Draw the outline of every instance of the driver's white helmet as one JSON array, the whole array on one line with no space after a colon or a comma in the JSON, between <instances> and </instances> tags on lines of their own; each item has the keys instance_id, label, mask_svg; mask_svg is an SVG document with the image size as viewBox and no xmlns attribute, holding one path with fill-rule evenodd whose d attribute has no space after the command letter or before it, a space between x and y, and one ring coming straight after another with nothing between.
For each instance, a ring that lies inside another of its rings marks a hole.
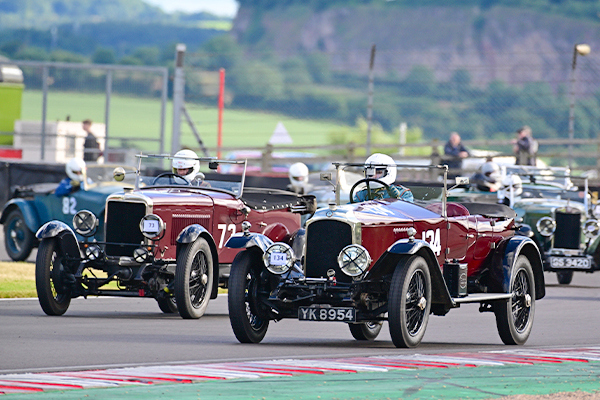
<instances>
[{"instance_id":1,"label":"driver's white helmet","mask_svg":"<svg viewBox=\"0 0 600 400\"><path fill-rule=\"evenodd\" d=\"M391 186L396 180L396 169L395 162L390 156L380 153L374 153L365 160L365 178L377 179ZM376 187L381 185L374 184L372 186Z\"/></svg>"},{"instance_id":2,"label":"driver's white helmet","mask_svg":"<svg viewBox=\"0 0 600 400\"><path fill-rule=\"evenodd\" d=\"M74 158L69 160L65 166L65 170L68 177L72 180L76 182L81 182L85 179L86 171L86 164L84 160L79 158Z\"/></svg>"},{"instance_id":3,"label":"driver's white helmet","mask_svg":"<svg viewBox=\"0 0 600 400\"><path fill-rule=\"evenodd\" d=\"M500 168L498 164L492 161L488 161L483 164L481 168L481 173L487 177L489 177L494 180L498 181L501 175L500 172Z\"/></svg>"},{"instance_id":4,"label":"driver's white helmet","mask_svg":"<svg viewBox=\"0 0 600 400\"><path fill-rule=\"evenodd\" d=\"M298 162L291 165L289 169L289 173L288 173L290 181L293 186L297 186L298 185L302 186L308 183L309 171L308 167L302 162Z\"/></svg>"},{"instance_id":5,"label":"driver's white helmet","mask_svg":"<svg viewBox=\"0 0 600 400\"><path fill-rule=\"evenodd\" d=\"M523 190L522 183L522 179L517 175L510 175L505 177L502 181L502 186L501 190L500 190L505 197L510 197L510 192L512 187L513 196L518 196L522 194Z\"/></svg>"},{"instance_id":6,"label":"driver's white helmet","mask_svg":"<svg viewBox=\"0 0 600 400\"><path fill-rule=\"evenodd\" d=\"M188 149L178 151L175 155L173 159L172 164L173 173L180 175L190 182L195 178L199 171L200 165L197 154L193 151ZM186 169L185 173L177 173L181 169Z\"/></svg>"}]
</instances>

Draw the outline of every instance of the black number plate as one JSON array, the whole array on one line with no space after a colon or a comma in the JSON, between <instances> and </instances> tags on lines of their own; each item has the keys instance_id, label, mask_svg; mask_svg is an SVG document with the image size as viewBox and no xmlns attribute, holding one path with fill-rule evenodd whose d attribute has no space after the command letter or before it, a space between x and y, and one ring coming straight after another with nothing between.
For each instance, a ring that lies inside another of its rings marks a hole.
<instances>
[{"instance_id":1,"label":"black number plate","mask_svg":"<svg viewBox=\"0 0 600 400\"><path fill-rule=\"evenodd\" d=\"M568 269L591 269L591 263L588 258L578 257L550 257L550 264L552 268L561 269L561 268Z\"/></svg>"},{"instance_id":2,"label":"black number plate","mask_svg":"<svg viewBox=\"0 0 600 400\"><path fill-rule=\"evenodd\" d=\"M312 306L308 307L300 307L298 311L298 320L317 321L329 321L350 322L354 322L356 319L356 313L354 308L348 307L329 307Z\"/></svg>"}]
</instances>

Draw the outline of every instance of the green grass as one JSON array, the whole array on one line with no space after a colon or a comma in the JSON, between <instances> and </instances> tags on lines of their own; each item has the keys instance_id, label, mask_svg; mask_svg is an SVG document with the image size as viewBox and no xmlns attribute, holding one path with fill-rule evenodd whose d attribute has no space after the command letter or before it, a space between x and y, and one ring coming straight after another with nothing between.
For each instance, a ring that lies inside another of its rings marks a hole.
<instances>
[{"instance_id":1,"label":"green grass","mask_svg":"<svg viewBox=\"0 0 600 400\"><path fill-rule=\"evenodd\" d=\"M18 298L35 297L37 296L35 286L35 264L24 262L0 262L0 298Z\"/></svg>"},{"instance_id":2,"label":"green grass","mask_svg":"<svg viewBox=\"0 0 600 400\"><path fill-rule=\"evenodd\" d=\"M251 111L232 110L225 108L223 115L223 147L261 147L266 145L279 121L283 122L293 141L294 146L327 145L330 132L343 125L333 122L297 119L282 115ZM160 139L160 99L127 97L113 94L111 98L109 135L114 138L123 137L136 140L134 146L147 151L158 151L158 145L146 139ZM103 93L92 94L73 92L62 92L50 91L47 97L47 121L65 120L68 114L73 122L89 118L97 122L104 122L105 97ZM191 104L187 104L187 108L205 145L210 148L217 146L218 113L216 108ZM22 120L41 120L42 110L42 92L25 89L23 95ZM183 118L181 140L182 146L199 147L191 130ZM165 126L165 148L169 152L171 144L172 120L172 105L168 102ZM117 140L110 144L119 148L121 142Z\"/></svg>"}]
</instances>

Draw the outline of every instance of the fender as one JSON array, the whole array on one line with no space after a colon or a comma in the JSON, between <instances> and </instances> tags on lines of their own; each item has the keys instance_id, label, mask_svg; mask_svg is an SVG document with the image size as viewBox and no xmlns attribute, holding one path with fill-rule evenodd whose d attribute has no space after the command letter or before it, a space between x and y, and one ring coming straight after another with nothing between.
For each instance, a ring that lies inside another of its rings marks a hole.
<instances>
[{"instance_id":1,"label":"fender","mask_svg":"<svg viewBox=\"0 0 600 400\"><path fill-rule=\"evenodd\" d=\"M424 257L430 267L430 272L432 284L432 303L441 303L446 311L453 307L453 302L444 280L443 276L435 255L428 242L421 240L400 239L389 247L368 272L364 279L377 279L392 273L399 261L401 256L406 255L419 255Z\"/></svg>"},{"instance_id":2,"label":"fender","mask_svg":"<svg viewBox=\"0 0 600 400\"><path fill-rule=\"evenodd\" d=\"M0 224L4 224L8 216L13 209L18 208L21 212L27 226L32 232L36 232L40 226L39 218L35 209L27 200L19 198L15 198L6 203L2 212L0 219Z\"/></svg>"},{"instance_id":3,"label":"fender","mask_svg":"<svg viewBox=\"0 0 600 400\"><path fill-rule=\"evenodd\" d=\"M491 292L496 292L509 293L511 276L517 258L522 254L526 256L531 264L535 281L536 300L545 297L545 286L542 261L538 246L532 239L524 236L517 235L503 240L499 243L497 250L492 258L492 265L490 269L490 280L489 284Z\"/></svg>"},{"instance_id":4,"label":"fender","mask_svg":"<svg viewBox=\"0 0 600 400\"><path fill-rule=\"evenodd\" d=\"M194 242L201 234L206 233L210 235L207 229L202 226L198 224L194 224L186 227L181 231L177 237L176 242L181 244L185 244Z\"/></svg>"},{"instance_id":5,"label":"fender","mask_svg":"<svg viewBox=\"0 0 600 400\"><path fill-rule=\"evenodd\" d=\"M54 220L46 223L37 231L36 236L39 240L42 240L54 238L58 238L58 242L62 251L68 258L73 260L72 267L77 265L81 259L80 251L77 239L74 232L68 225L61 221Z\"/></svg>"},{"instance_id":6,"label":"fender","mask_svg":"<svg viewBox=\"0 0 600 400\"><path fill-rule=\"evenodd\" d=\"M244 248L258 247L264 254L268 247L274 243L271 239L264 235L259 233L237 233L232 235L226 243L225 246L229 248L239 249Z\"/></svg>"}]
</instances>

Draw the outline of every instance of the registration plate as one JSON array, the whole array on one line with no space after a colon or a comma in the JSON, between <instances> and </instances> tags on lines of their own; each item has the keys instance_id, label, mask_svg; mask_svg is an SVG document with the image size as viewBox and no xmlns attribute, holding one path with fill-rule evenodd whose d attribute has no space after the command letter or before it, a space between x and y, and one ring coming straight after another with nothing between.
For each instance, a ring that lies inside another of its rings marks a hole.
<instances>
[{"instance_id":1,"label":"registration plate","mask_svg":"<svg viewBox=\"0 0 600 400\"><path fill-rule=\"evenodd\" d=\"M582 257L575 257L569 256L571 257L550 257L550 267L559 269L563 268L582 269L591 269L591 263L590 259Z\"/></svg>"},{"instance_id":2,"label":"registration plate","mask_svg":"<svg viewBox=\"0 0 600 400\"><path fill-rule=\"evenodd\" d=\"M317 321L327 321L350 322L354 322L356 319L355 309L350 307L331 307L312 306L308 307L300 307L298 311L298 320Z\"/></svg>"}]
</instances>

